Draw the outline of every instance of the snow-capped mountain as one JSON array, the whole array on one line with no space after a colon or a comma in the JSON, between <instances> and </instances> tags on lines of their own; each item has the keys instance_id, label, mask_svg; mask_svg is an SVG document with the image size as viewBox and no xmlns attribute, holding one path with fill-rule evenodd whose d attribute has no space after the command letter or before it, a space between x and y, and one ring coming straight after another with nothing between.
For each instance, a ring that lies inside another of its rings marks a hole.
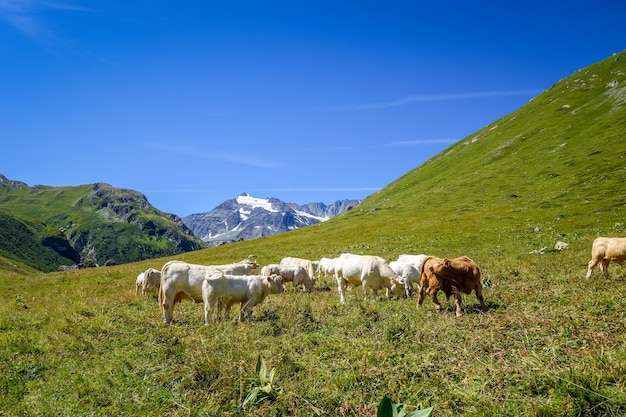
<instances>
[{"instance_id":1,"label":"snow-capped mountain","mask_svg":"<svg viewBox=\"0 0 626 417\"><path fill-rule=\"evenodd\" d=\"M234 199L228 200L218 206L209 212L189 215L183 218L184 224L192 230L195 235L211 245L252 239L277 234L327 220L359 204L360 200L340 200L328 206L322 203L311 203L301 206L296 204L283 202L275 198L256 198L244 193Z\"/></svg>"}]
</instances>

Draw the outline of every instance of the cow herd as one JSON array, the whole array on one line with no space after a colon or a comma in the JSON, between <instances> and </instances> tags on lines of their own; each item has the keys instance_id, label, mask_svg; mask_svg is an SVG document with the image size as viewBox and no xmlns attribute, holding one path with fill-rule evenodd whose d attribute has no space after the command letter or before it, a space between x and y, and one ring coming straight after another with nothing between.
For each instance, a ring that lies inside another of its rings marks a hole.
<instances>
[{"instance_id":1,"label":"cow herd","mask_svg":"<svg viewBox=\"0 0 626 417\"><path fill-rule=\"evenodd\" d=\"M271 264L261 267L257 262L249 260L223 265L198 265L176 260L167 262L160 270L150 268L138 275L136 280L135 293L145 295L151 290L158 290L159 304L165 323L172 323L174 305L185 298L204 304L205 324L209 324L212 318L217 320L228 319L231 306L236 303L240 303L239 321L250 320L253 306L260 304L268 295L285 292L284 285L291 282L294 287L310 293L320 277L333 276L338 286L340 304L346 304L345 290L349 286L362 288L365 301L369 298L376 299L379 291L384 289L387 297L412 297L416 285L419 294L417 306L421 305L426 292L431 297L438 311L442 309L437 299L437 291L442 290L447 296L454 295L457 315L461 315L461 292L468 294L474 291L484 309L479 267L468 257L451 259L422 255L403 255L389 264L379 256L350 254L345 253L336 258L323 258L318 261L291 257L284 258L277 264Z\"/></svg>"},{"instance_id":2,"label":"cow herd","mask_svg":"<svg viewBox=\"0 0 626 417\"><path fill-rule=\"evenodd\" d=\"M427 293L438 312L442 308L436 294L441 290L447 297L454 296L456 315L462 316L461 295L474 292L484 312L486 307L483 295L480 270L476 263L466 256L450 259L424 255L400 255L397 260L387 263L382 257L344 253L336 258L322 258L317 261L291 257L284 258L277 264L270 264L261 268L257 262L248 260L224 265L198 265L175 260L168 262L159 270L151 268L137 275L135 293L145 295L150 289L159 289L159 304L165 323L172 323L174 305L184 299L190 299L198 303L204 303L205 324L209 324L213 315L216 320L227 319L232 304L240 303L239 320L250 320L253 306L260 304L268 295L285 292L284 284L291 282L293 286L307 292L313 291L316 281L321 277L333 276L338 288L340 303L345 304L345 289L349 286L362 288L365 301L369 297L376 300L378 291L384 289L387 297L412 297L417 286L417 308L421 305ZM590 278L593 269L598 265L607 278L610 261L621 263L626 260L626 238L610 238L600 237L594 240L586 277Z\"/></svg>"}]
</instances>

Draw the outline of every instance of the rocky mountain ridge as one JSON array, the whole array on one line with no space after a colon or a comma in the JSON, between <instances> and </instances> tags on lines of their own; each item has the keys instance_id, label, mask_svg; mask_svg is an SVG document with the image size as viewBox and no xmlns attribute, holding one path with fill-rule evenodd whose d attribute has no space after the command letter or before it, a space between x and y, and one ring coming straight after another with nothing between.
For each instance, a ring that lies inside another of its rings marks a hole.
<instances>
[{"instance_id":1,"label":"rocky mountain ridge","mask_svg":"<svg viewBox=\"0 0 626 417\"><path fill-rule=\"evenodd\" d=\"M0 235L7 237L0 242L0 256L23 261L27 265L43 271L55 270L63 265L103 265L108 262L125 263L173 255L207 247L184 223L179 216L162 212L151 205L143 194L133 190L117 188L105 183L98 183L78 186L56 187L37 185L31 187L20 181L10 180L0 174L0 214L6 226ZM25 246L31 249L28 256L23 255Z\"/></svg>"},{"instance_id":2,"label":"rocky mountain ridge","mask_svg":"<svg viewBox=\"0 0 626 417\"><path fill-rule=\"evenodd\" d=\"M275 198L257 198L245 193L224 202L208 212L190 215L183 217L183 222L202 240L212 246L243 240L248 240L278 234L327 220L359 204L360 200L341 200L329 205L322 203L310 203L303 205L287 203Z\"/></svg>"}]
</instances>

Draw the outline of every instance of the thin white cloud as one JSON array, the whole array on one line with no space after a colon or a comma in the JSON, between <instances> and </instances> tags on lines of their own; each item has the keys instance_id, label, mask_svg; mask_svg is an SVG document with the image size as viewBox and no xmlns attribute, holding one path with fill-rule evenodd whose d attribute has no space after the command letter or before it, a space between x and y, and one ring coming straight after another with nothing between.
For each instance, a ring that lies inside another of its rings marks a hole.
<instances>
[{"instance_id":1,"label":"thin white cloud","mask_svg":"<svg viewBox=\"0 0 626 417\"><path fill-rule=\"evenodd\" d=\"M331 188L322 187L318 188L271 188L259 189L255 191L272 192L346 192L373 191L377 191L381 189L381 187L335 187Z\"/></svg>"},{"instance_id":2,"label":"thin white cloud","mask_svg":"<svg viewBox=\"0 0 626 417\"><path fill-rule=\"evenodd\" d=\"M383 187L321 187L317 188L313 187L311 188L265 188L248 190L251 192L363 192L361 191L371 192L380 190ZM236 193L241 191L230 190L226 189L193 189L181 188L179 189L159 189L145 190L144 193L212 193L223 192Z\"/></svg>"},{"instance_id":3,"label":"thin white cloud","mask_svg":"<svg viewBox=\"0 0 626 417\"><path fill-rule=\"evenodd\" d=\"M390 146L412 146L416 145L435 144L450 144L455 143L459 141L459 139L416 139L418 140L396 141L390 143Z\"/></svg>"},{"instance_id":4,"label":"thin white cloud","mask_svg":"<svg viewBox=\"0 0 626 417\"><path fill-rule=\"evenodd\" d=\"M175 154L205 159L219 160L234 163L240 165L250 166L260 168L278 168L279 166L276 162L263 156L256 155L252 152L246 150L242 151L207 151L183 145L174 145L155 143L146 145L150 148Z\"/></svg>"},{"instance_id":5,"label":"thin white cloud","mask_svg":"<svg viewBox=\"0 0 626 417\"><path fill-rule=\"evenodd\" d=\"M420 102L457 100L495 97L529 95L535 95L541 92L539 90L507 90L503 91L479 92L462 93L432 94L413 95L400 98L392 101L364 104L356 106L356 110L384 109L408 105L414 103Z\"/></svg>"},{"instance_id":6,"label":"thin white cloud","mask_svg":"<svg viewBox=\"0 0 626 417\"><path fill-rule=\"evenodd\" d=\"M58 33L53 30L41 16L43 11L50 10L85 11L85 8L66 3L41 0L0 0L0 20L4 21L35 43L48 50L52 51L65 46L66 42Z\"/></svg>"}]
</instances>

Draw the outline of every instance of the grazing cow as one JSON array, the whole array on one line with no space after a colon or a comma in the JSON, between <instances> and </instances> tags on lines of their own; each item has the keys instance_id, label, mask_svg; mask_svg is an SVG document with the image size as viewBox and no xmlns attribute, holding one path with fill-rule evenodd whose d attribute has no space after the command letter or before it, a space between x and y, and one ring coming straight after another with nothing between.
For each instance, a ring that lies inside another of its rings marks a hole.
<instances>
[{"instance_id":1,"label":"grazing cow","mask_svg":"<svg viewBox=\"0 0 626 417\"><path fill-rule=\"evenodd\" d=\"M280 265L289 265L300 266L304 267L312 281L314 282L316 281L315 268L312 261L307 259L292 257L285 257L280 261Z\"/></svg>"},{"instance_id":2,"label":"grazing cow","mask_svg":"<svg viewBox=\"0 0 626 417\"><path fill-rule=\"evenodd\" d=\"M421 268L422 263L427 256L428 255L422 254L417 255L401 254L396 261L414 266L420 272Z\"/></svg>"},{"instance_id":3,"label":"grazing cow","mask_svg":"<svg viewBox=\"0 0 626 417\"><path fill-rule=\"evenodd\" d=\"M141 288L143 288L144 277L145 275L145 271L138 274L136 280L136 287L135 291L136 295L139 295L139 292Z\"/></svg>"},{"instance_id":4,"label":"grazing cow","mask_svg":"<svg viewBox=\"0 0 626 417\"><path fill-rule=\"evenodd\" d=\"M277 275L267 276L245 276L225 275L221 273L214 273L204 279L202 285L202 297L204 302L205 318L205 325L209 325L209 318L217 303L217 320L219 321L221 317L221 310L224 309L224 318L228 320L228 315L232 304L237 303L241 304L238 321L243 321L245 317L249 322L252 314L252 309L255 305L259 304L270 294L276 294L284 292L284 288L281 277Z\"/></svg>"},{"instance_id":5,"label":"grazing cow","mask_svg":"<svg viewBox=\"0 0 626 417\"><path fill-rule=\"evenodd\" d=\"M159 289L160 285L161 275L161 271L153 268L149 268L143 273L144 275L142 285L142 296L147 294L150 289Z\"/></svg>"},{"instance_id":6,"label":"grazing cow","mask_svg":"<svg viewBox=\"0 0 626 417\"><path fill-rule=\"evenodd\" d=\"M421 306L424 297L427 291L437 310L441 312L441 305L437 298L437 291L442 290L446 295L447 300L450 295L454 294L457 316L462 316L461 303L461 293L469 294L474 290L484 312L486 308L483 297L480 271L476 263L466 256L453 259L433 257L428 257L423 261L421 271L421 286L417 306Z\"/></svg>"},{"instance_id":7,"label":"grazing cow","mask_svg":"<svg viewBox=\"0 0 626 417\"><path fill-rule=\"evenodd\" d=\"M404 285L405 291L405 296L410 299L413 287L412 284L415 283L418 287L418 291L420 284L420 272L413 265L404 263L399 261L393 261L389 263L389 265L398 277L398 281Z\"/></svg>"},{"instance_id":8,"label":"grazing cow","mask_svg":"<svg viewBox=\"0 0 626 417\"><path fill-rule=\"evenodd\" d=\"M202 302L202 284L205 278L220 271L211 266L191 264L180 261L169 261L163 267L161 271L161 282L159 292L159 304L164 316L165 323L171 324L173 316L173 312L174 304L184 299L190 299L197 303Z\"/></svg>"},{"instance_id":9,"label":"grazing cow","mask_svg":"<svg viewBox=\"0 0 626 417\"><path fill-rule=\"evenodd\" d=\"M254 275L258 270L259 264L255 262L247 260L244 260L239 262L230 264L220 265L212 265L210 266L221 271L225 274L230 275Z\"/></svg>"},{"instance_id":10,"label":"grazing cow","mask_svg":"<svg viewBox=\"0 0 626 417\"><path fill-rule=\"evenodd\" d=\"M593 242L592 247L592 257L588 264L588 268L586 276L587 279L591 277L592 271L599 263L600 265L600 269L606 278L609 278L608 267L611 261L616 262L621 265L626 259L626 238L597 237Z\"/></svg>"},{"instance_id":11,"label":"grazing cow","mask_svg":"<svg viewBox=\"0 0 626 417\"><path fill-rule=\"evenodd\" d=\"M372 298L376 299L378 290L384 287L388 290L387 295L389 295L389 289L395 296L404 291L396 275L386 262L385 260L377 256L365 255L343 254L335 260L335 276L338 286L341 304L345 304L345 285L348 283L353 286L362 286L364 294L364 299L367 300L368 287L372 292Z\"/></svg>"},{"instance_id":12,"label":"grazing cow","mask_svg":"<svg viewBox=\"0 0 626 417\"><path fill-rule=\"evenodd\" d=\"M335 260L334 258L330 258L322 257L318 262L318 273L321 277L322 276L334 275L334 264Z\"/></svg>"},{"instance_id":13,"label":"grazing cow","mask_svg":"<svg viewBox=\"0 0 626 417\"><path fill-rule=\"evenodd\" d=\"M263 267L261 271L261 275L266 276L273 275L273 274L281 276L283 278L283 282L292 282L295 288L301 284L307 292L311 292L314 284L304 267L301 266L287 265L270 264Z\"/></svg>"}]
</instances>

